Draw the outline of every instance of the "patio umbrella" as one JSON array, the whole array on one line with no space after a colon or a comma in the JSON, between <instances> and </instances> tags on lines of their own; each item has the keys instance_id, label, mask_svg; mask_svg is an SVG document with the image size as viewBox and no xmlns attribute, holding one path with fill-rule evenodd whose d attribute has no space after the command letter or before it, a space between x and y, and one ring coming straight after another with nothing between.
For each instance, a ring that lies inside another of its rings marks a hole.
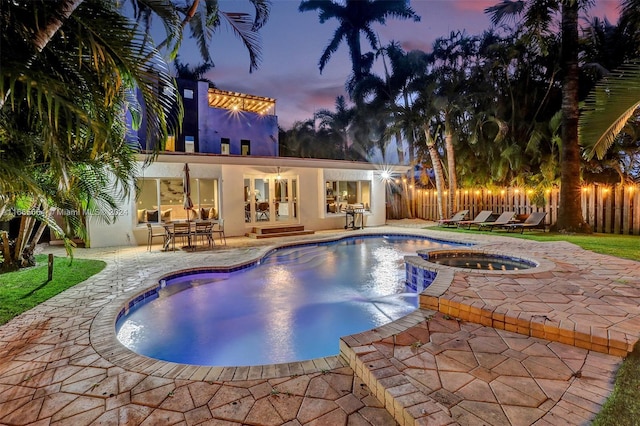
<instances>
[{"instance_id":1,"label":"patio umbrella","mask_svg":"<svg viewBox=\"0 0 640 426\"><path fill-rule=\"evenodd\" d=\"M189 222L191 215L191 211L193 208L193 204L191 199L190 188L190 176L188 163L185 163L184 169L183 186L184 197L183 206L186 211L187 209L187 219Z\"/></svg>"}]
</instances>

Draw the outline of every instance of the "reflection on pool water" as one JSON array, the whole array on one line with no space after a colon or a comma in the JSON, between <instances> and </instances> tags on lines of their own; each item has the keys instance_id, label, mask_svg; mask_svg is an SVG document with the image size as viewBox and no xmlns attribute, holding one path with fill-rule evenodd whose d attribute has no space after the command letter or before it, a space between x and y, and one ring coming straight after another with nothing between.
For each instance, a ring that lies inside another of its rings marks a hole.
<instances>
[{"instance_id":1,"label":"reflection on pool water","mask_svg":"<svg viewBox=\"0 0 640 426\"><path fill-rule=\"evenodd\" d=\"M117 321L118 339L131 350L150 357L181 363L212 366L234 366L282 363L335 355L339 352L339 337L365 331L395 320L417 309L417 294L407 291L405 284L404 255L415 255L417 250L440 247L452 247L457 245L419 238L400 236L350 238L331 243L300 246L275 251L255 267L231 273L202 273L171 279L156 295L133 307L128 314Z\"/></svg>"}]
</instances>

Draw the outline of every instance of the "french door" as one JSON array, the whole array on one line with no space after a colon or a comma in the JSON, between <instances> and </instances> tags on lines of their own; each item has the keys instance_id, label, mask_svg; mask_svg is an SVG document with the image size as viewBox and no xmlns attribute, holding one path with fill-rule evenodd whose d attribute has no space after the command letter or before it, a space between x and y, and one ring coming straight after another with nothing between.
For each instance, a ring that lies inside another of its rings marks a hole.
<instances>
[{"instance_id":1,"label":"french door","mask_svg":"<svg viewBox=\"0 0 640 426\"><path fill-rule=\"evenodd\" d=\"M265 176L246 176L244 179L244 198L245 204L244 208L245 222L258 225L263 225L276 224L282 222L297 222L298 218L298 210L297 199L298 186L297 177L281 176L274 174Z\"/></svg>"}]
</instances>

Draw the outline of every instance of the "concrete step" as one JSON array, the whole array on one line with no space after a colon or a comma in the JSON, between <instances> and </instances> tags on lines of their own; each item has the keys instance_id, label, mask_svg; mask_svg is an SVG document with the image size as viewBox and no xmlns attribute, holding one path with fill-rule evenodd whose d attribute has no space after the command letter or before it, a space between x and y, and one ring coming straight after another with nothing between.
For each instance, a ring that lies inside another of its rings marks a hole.
<instances>
[{"instance_id":1,"label":"concrete step","mask_svg":"<svg viewBox=\"0 0 640 426\"><path fill-rule=\"evenodd\" d=\"M311 230L307 230L301 229L303 230L298 230L278 232L273 232L263 233L253 232L245 234L245 236L256 239L272 238L279 237L295 236L304 235L314 234L315 231Z\"/></svg>"},{"instance_id":2,"label":"concrete step","mask_svg":"<svg viewBox=\"0 0 640 426\"><path fill-rule=\"evenodd\" d=\"M253 228L252 233L264 235L269 234L274 234L290 232L295 232L304 231L304 225L275 225L277 226L255 227Z\"/></svg>"}]
</instances>

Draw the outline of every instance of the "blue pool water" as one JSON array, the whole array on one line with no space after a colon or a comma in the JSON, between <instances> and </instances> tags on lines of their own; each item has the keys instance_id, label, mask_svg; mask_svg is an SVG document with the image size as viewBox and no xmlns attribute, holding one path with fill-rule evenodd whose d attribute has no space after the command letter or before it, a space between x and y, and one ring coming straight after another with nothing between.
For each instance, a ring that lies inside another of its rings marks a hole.
<instances>
[{"instance_id":1,"label":"blue pool water","mask_svg":"<svg viewBox=\"0 0 640 426\"><path fill-rule=\"evenodd\" d=\"M415 310L418 302L417 294L406 290L404 256L426 248L451 247L455 245L421 238L393 236L389 237L349 238L328 244L299 246L275 251L255 267L231 273L201 273L173 279L150 300L137 305L117 322L118 339L133 351L154 358L181 363L212 366L241 366L291 362L338 354L340 337L371 329L399 318Z\"/></svg>"}]
</instances>

